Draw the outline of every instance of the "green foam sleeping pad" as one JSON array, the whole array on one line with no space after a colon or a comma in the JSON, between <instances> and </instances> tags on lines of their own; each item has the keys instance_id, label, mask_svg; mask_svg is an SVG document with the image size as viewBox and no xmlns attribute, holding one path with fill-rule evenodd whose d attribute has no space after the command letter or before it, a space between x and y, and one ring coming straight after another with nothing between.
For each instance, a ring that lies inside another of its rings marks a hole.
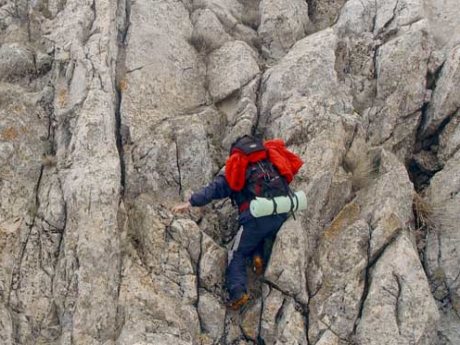
<instances>
[{"instance_id":1,"label":"green foam sleeping pad","mask_svg":"<svg viewBox=\"0 0 460 345\"><path fill-rule=\"evenodd\" d=\"M276 213L287 213L291 211L291 208L295 212L299 210L303 210L307 208L307 199L305 194L302 190L294 193L295 196L282 196L276 197L272 199L257 197L250 202L250 212L252 216L257 218L260 217L271 215L275 213L275 203L276 205Z\"/></svg>"}]
</instances>

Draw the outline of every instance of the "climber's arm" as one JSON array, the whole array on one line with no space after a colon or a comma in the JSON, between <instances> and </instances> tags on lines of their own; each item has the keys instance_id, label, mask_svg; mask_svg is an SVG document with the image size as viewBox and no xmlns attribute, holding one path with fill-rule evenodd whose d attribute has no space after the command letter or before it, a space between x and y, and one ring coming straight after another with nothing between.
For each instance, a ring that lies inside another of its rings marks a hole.
<instances>
[{"instance_id":1,"label":"climber's arm","mask_svg":"<svg viewBox=\"0 0 460 345\"><path fill-rule=\"evenodd\" d=\"M184 212L192 206L203 206L207 204L213 200L225 198L230 196L231 190L224 176L225 175L218 175L212 182L197 192L193 193L188 202L176 206L172 209L174 213L180 212Z\"/></svg>"},{"instance_id":2,"label":"climber's arm","mask_svg":"<svg viewBox=\"0 0 460 345\"><path fill-rule=\"evenodd\" d=\"M212 182L197 192L193 193L189 200L191 206L203 206L216 199L220 199L225 198L230 196L231 190L224 176L219 174Z\"/></svg>"}]
</instances>

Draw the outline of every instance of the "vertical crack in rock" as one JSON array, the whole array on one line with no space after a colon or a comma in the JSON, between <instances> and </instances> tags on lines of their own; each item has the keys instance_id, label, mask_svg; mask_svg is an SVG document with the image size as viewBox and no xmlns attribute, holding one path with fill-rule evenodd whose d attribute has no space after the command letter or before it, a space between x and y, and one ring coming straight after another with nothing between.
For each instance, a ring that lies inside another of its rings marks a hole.
<instances>
[{"instance_id":1,"label":"vertical crack in rock","mask_svg":"<svg viewBox=\"0 0 460 345\"><path fill-rule=\"evenodd\" d=\"M203 246L204 244L203 239L204 237L202 232L200 232L200 250L197 261L196 266L196 284L197 298L195 306L197 312L199 324L200 326L200 331L202 334L205 330L205 327L204 327L202 318L199 312L200 293L201 285L200 278L201 280L200 270L202 257L203 255Z\"/></svg>"},{"instance_id":2,"label":"vertical crack in rock","mask_svg":"<svg viewBox=\"0 0 460 345\"><path fill-rule=\"evenodd\" d=\"M401 335L401 325L402 323L400 307L402 289L402 285L400 279L401 279L397 274L393 272L393 277L394 277L397 284L397 293L395 297L396 298L395 305L395 318L398 329L399 335Z\"/></svg>"},{"instance_id":3,"label":"vertical crack in rock","mask_svg":"<svg viewBox=\"0 0 460 345\"><path fill-rule=\"evenodd\" d=\"M363 313L365 302L368 295L371 282L370 272L371 266L371 248L372 232L372 228L370 223L368 227L369 235L368 239L367 258L367 264L364 273L364 286L360 302L359 303L359 310L357 318L355 322L354 327L352 334L356 335L358 325Z\"/></svg>"},{"instance_id":4,"label":"vertical crack in rock","mask_svg":"<svg viewBox=\"0 0 460 345\"><path fill-rule=\"evenodd\" d=\"M128 31L131 24L130 20L131 10L131 0L118 0L117 7L117 19L120 19L121 25L119 25L117 37L118 49L115 70L115 91L116 95L115 114L115 135L117 150L119 155L120 169L120 178L121 196L118 207L118 214L125 211L123 204L123 200L126 190L126 169L124 153L124 144L129 143L130 139L128 127L122 124L122 115L121 110L123 93L126 88L126 51ZM115 337L118 338L122 330L125 321L122 309L118 305L116 313L116 320ZM119 301L121 291L123 267L123 260L122 255L119 256L118 275L117 301ZM127 217L126 212L123 216Z\"/></svg>"},{"instance_id":5,"label":"vertical crack in rock","mask_svg":"<svg viewBox=\"0 0 460 345\"><path fill-rule=\"evenodd\" d=\"M395 20L398 13L397 12L400 0L397 0L393 9L392 16L381 28L377 34L377 36L384 35L386 30L393 22Z\"/></svg>"},{"instance_id":6,"label":"vertical crack in rock","mask_svg":"<svg viewBox=\"0 0 460 345\"><path fill-rule=\"evenodd\" d=\"M425 135L425 128L428 121L428 116L427 114L430 102L425 102L421 109L421 119L416 133L416 140L413 151L413 156L424 151L432 154L437 162L433 169L429 169L418 162L414 156L407 164L407 169L411 180L414 184L416 191L418 192L424 189L429 183L432 177L437 173L442 170L443 167L437 156L437 151L432 149L439 144L439 137L455 115L460 109L459 107L445 117L433 134ZM432 73L427 69L426 80L427 89L434 92L437 86L445 62Z\"/></svg>"},{"instance_id":7,"label":"vertical crack in rock","mask_svg":"<svg viewBox=\"0 0 460 345\"><path fill-rule=\"evenodd\" d=\"M54 153L54 132L53 127L51 123L51 115L48 111L48 121L46 141L51 145L46 145L45 151L42 153L43 159L41 164L38 178L34 188L33 197L31 201L27 216L30 217L29 221L25 221L28 228L26 236L21 246L19 256L15 262L12 272L11 287L11 291L13 291L15 286L19 283L20 277L20 271L22 262L25 255L27 245L31 234L34 227L40 205L39 192L42 181L45 168L45 163L44 159L50 154Z\"/></svg>"},{"instance_id":8,"label":"vertical crack in rock","mask_svg":"<svg viewBox=\"0 0 460 345\"><path fill-rule=\"evenodd\" d=\"M262 67L264 68L261 71L260 76L257 87L256 94L255 106L256 108L256 117L255 122L252 129L251 134L255 136L264 134L259 132L259 124L261 115L260 112L260 105L262 94L262 82L263 76L265 72L266 67Z\"/></svg>"},{"instance_id":9,"label":"vertical crack in rock","mask_svg":"<svg viewBox=\"0 0 460 345\"><path fill-rule=\"evenodd\" d=\"M179 186L179 190L178 192L179 196L181 195L182 191L182 178L180 164L180 160L179 149L177 140L175 140L176 154L176 160L178 175L178 180L177 182Z\"/></svg>"},{"instance_id":10,"label":"vertical crack in rock","mask_svg":"<svg viewBox=\"0 0 460 345\"><path fill-rule=\"evenodd\" d=\"M423 131L426 125L427 119L427 112L430 101L423 103L422 109L421 120L419 126L417 130L417 137L418 141L415 146L415 150L418 151L429 146L429 140L423 140ZM433 92L436 88L441 75L441 72L445 64L444 61L432 74L428 69L426 75L426 87Z\"/></svg>"},{"instance_id":11,"label":"vertical crack in rock","mask_svg":"<svg viewBox=\"0 0 460 345\"><path fill-rule=\"evenodd\" d=\"M363 313L365 304L369 291L372 282L372 278L370 274L370 271L384 254L387 248L393 244L399 237L402 231L402 228L397 229L392 236L372 257L371 252L371 245L372 235L373 229L369 223L369 227L368 252L368 264L365 269L365 283L361 300L360 305L358 316L355 322L354 329L352 334L356 335L356 330Z\"/></svg>"},{"instance_id":12,"label":"vertical crack in rock","mask_svg":"<svg viewBox=\"0 0 460 345\"><path fill-rule=\"evenodd\" d=\"M374 0L374 3L375 13L373 17L372 27L370 31L372 33L374 32L377 25L377 14L378 4L378 0ZM362 3L363 8L365 8L367 7L363 4Z\"/></svg>"},{"instance_id":13,"label":"vertical crack in rock","mask_svg":"<svg viewBox=\"0 0 460 345\"><path fill-rule=\"evenodd\" d=\"M261 335L262 325L263 316L265 300L263 292L260 298L261 300L260 312L259 317L259 322L258 326L256 339L259 344L265 344L265 342ZM284 301L283 299L283 303L280 309L284 306ZM270 290L268 295L267 295L268 297L271 291L271 288L269 287ZM276 319L275 317L276 322L278 321L277 317Z\"/></svg>"},{"instance_id":14,"label":"vertical crack in rock","mask_svg":"<svg viewBox=\"0 0 460 345\"><path fill-rule=\"evenodd\" d=\"M118 15L123 17L122 25L118 30L118 53L116 65L116 83L115 87L116 93L115 122L116 120L116 143L120 160L120 173L121 179L120 183L122 188L122 198L124 194L126 186L126 169L124 155L124 139L128 140L128 134L123 135L123 132L127 132L127 129L122 123L122 116L121 112L123 91L126 83L125 77L126 73L126 51L128 31L131 24L130 20L131 10L131 0L120 0L118 3ZM119 13L122 8L124 13Z\"/></svg>"}]
</instances>

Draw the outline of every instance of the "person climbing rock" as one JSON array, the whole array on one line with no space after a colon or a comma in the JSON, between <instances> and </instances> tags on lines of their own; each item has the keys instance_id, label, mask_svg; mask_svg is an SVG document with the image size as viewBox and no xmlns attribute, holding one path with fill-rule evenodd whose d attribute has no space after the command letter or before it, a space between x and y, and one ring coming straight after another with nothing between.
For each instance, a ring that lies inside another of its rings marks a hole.
<instances>
[{"instance_id":1,"label":"person climbing rock","mask_svg":"<svg viewBox=\"0 0 460 345\"><path fill-rule=\"evenodd\" d=\"M278 139L265 141L247 135L237 139L231 146L230 153L225 166L225 172L219 175L209 184L197 192L193 193L188 202L177 205L172 209L174 213L184 212L193 206L204 206L213 200L230 197L233 204L238 207L240 228L236 236L229 255L225 286L229 294L229 307L236 310L248 302L246 260L252 258L254 270L259 275L263 273L264 262L262 253L265 240L274 238L288 216L287 212L277 212L275 201L273 212L267 216L255 217L250 213L250 203L257 197L268 198L272 201L281 196L289 196L293 195L288 186L303 163L299 157L287 149L283 141Z\"/></svg>"}]
</instances>

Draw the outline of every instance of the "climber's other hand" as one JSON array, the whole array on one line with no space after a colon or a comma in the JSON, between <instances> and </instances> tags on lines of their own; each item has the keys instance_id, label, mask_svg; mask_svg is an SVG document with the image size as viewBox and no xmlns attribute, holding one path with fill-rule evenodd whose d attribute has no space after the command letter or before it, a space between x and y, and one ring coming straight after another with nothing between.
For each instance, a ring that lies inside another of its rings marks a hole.
<instances>
[{"instance_id":1,"label":"climber's other hand","mask_svg":"<svg viewBox=\"0 0 460 345\"><path fill-rule=\"evenodd\" d=\"M186 203L179 204L173 207L172 210L173 213L183 213L190 209L191 205L190 202L186 202Z\"/></svg>"}]
</instances>

